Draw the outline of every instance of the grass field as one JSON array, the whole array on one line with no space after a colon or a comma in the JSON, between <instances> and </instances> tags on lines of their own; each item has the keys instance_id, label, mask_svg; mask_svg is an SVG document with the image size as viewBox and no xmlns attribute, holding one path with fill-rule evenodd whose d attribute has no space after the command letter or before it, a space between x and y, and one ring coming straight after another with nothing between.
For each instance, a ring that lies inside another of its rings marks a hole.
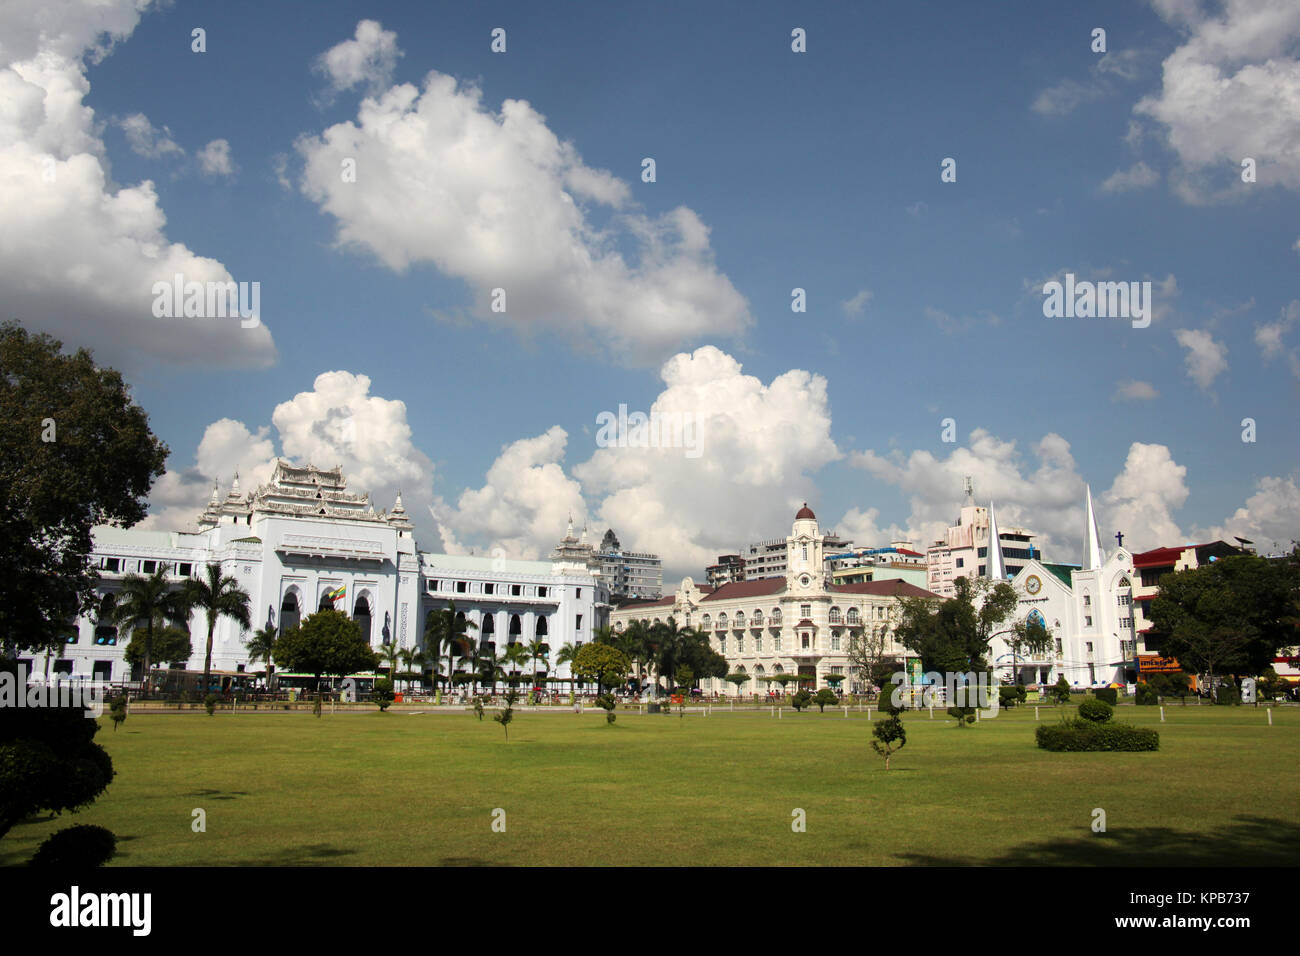
<instances>
[{"instance_id":1,"label":"grass field","mask_svg":"<svg viewBox=\"0 0 1300 956\"><path fill-rule=\"evenodd\" d=\"M608 727L602 713L517 714L507 744L499 724L466 713L254 714L132 715L116 733L105 716L97 739L111 753L118 775L103 797L80 814L28 820L0 841L0 864L23 862L47 834L73 823L103 824L120 837L115 865L592 865L869 865L942 864L1293 865L1300 836L1300 709L1279 710L1270 728L1262 708L1173 707L1163 725L1155 708L1120 707L1117 717L1161 730L1158 753L1053 754L1035 748L1033 708L1010 711L962 730L941 715L905 714L908 740L887 774L871 747L866 715L716 712L711 717L622 714ZM1092 833L1093 808L1105 809L1107 832ZM191 830L193 809L206 810L206 833ZM505 810L506 832L492 832L493 808ZM796 807L806 812L806 833L791 830Z\"/></svg>"}]
</instances>

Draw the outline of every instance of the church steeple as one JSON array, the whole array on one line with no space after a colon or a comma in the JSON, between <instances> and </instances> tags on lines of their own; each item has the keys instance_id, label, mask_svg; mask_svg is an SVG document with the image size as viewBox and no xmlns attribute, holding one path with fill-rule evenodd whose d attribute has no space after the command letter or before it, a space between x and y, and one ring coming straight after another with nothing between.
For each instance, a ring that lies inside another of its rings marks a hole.
<instances>
[{"instance_id":1,"label":"church steeple","mask_svg":"<svg viewBox=\"0 0 1300 956\"><path fill-rule=\"evenodd\" d=\"M1090 490L1090 486L1086 486L1086 520L1083 559L1083 570L1092 570L1101 567L1104 562L1104 558L1100 542L1100 538Z\"/></svg>"},{"instance_id":2,"label":"church steeple","mask_svg":"<svg viewBox=\"0 0 1300 956\"><path fill-rule=\"evenodd\" d=\"M997 581L1006 579L1006 568L1000 544L1000 538L993 503L990 499L989 509L989 537L987 553L986 575L989 579Z\"/></svg>"}]
</instances>

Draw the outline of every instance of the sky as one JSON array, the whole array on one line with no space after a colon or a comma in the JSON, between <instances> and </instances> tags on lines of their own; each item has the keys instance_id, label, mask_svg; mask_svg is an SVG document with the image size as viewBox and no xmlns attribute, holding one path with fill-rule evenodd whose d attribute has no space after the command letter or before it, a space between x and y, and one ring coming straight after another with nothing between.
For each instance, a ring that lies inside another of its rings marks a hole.
<instances>
[{"instance_id":1,"label":"sky","mask_svg":"<svg viewBox=\"0 0 1300 956\"><path fill-rule=\"evenodd\" d=\"M1030 527L1050 561L1080 561L1085 484L1092 487L1103 538L1136 550L1241 535L1267 551L1300 537L1300 5L1284 0L1039 3L519 3L8 0L0 9L0 297L5 315L121 370L171 453L144 526L181 529L239 472L242 491L268 479L276 458L344 469L351 488L390 508L399 489L423 549L544 557L573 521L663 557L668 585L752 540L783 537L805 500L823 524L863 546L931 542L957 517L965 475L1006 525ZM1048 316L1044 284L1122 282L1149 290L1150 316ZM160 291L179 274L183 283L257 283L257 317L169 314ZM652 437L634 427L636 411L680 424Z\"/></svg>"}]
</instances>

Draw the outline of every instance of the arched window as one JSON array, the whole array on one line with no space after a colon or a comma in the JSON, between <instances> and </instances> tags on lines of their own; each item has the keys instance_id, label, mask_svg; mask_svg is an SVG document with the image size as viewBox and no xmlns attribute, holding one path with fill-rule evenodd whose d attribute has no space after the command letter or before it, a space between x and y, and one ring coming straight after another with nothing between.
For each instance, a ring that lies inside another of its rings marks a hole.
<instances>
[{"instance_id":1,"label":"arched window","mask_svg":"<svg viewBox=\"0 0 1300 956\"><path fill-rule=\"evenodd\" d=\"M495 624L494 615L489 613L485 613L482 618L482 622L480 626L480 633L485 639L495 633ZM458 612L457 618L462 619L462 615Z\"/></svg>"},{"instance_id":2,"label":"arched window","mask_svg":"<svg viewBox=\"0 0 1300 956\"><path fill-rule=\"evenodd\" d=\"M782 616L781 609L778 607L772 609L771 616L771 621L775 624L780 624L782 620Z\"/></svg>"},{"instance_id":3,"label":"arched window","mask_svg":"<svg viewBox=\"0 0 1300 956\"><path fill-rule=\"evenodd\" d=\"M857 607L851 607L848 611L848 625L855 625L859 623L859 613Z\"/></svg>"},{"instance_id":4,"label":"arched window","mask_svg":"<svg viewBox=\"0 0 1300 956\"><path fill-rule=\"evenodd\" d=\"M535 622L535 629L534 633L536 638L544 638L548 636L548 618L545 616L539 616Z\"/></svg>"},{"instance_id":5,"label":"arched window","mask_svg":"<svg viewBox=\"0 0 1300 956\"><path fill-rule=\"evenodd\" d=\"M745 625L745 616L743 611L737 611L735 619L735 626L742 629Z\"/></svg>"},{"instance_id":6,"label":"arched window","mask_svg":"<svg viewBox=\"0 0 1300 956\"><path fill-rule=\"evenodd\" d=\"M353 618L359 626L364 640L369 644L371 636L371 611L369 603L365 596L359 596L354 607Z\"/></svg>"},{"instance_id":7,"label":"arched window","mask_svg":"<svg viewBox=\"0 0 1300 956\"><path fill-rule=\"evenodd\" d=\"M514 643L519 640L522 634L522 626L519 614L512 614L509 621L508 630L508 635L509 643Z\"/></svg>"},{"instance_id":8,"label":"arched window","mask_svg":"<svg viewBox=\"0 0 1300 956\"><path fill-rule=\"evenodd\" d=\"M761 626L763 623L763 615L760 609L756 609L752 615L751 622L753 626Z\"/></svg>"},{"instance_id":9,"label":"arched window","mask_svg":"<svg viewBox=\"0 0 1300 956\"><path fill-rule=\"evenodd\" d=\"M299 625L301 613L296 592L291 590L284 595L280 611L279 633L283 634L288 630L295 628Z\"/></svg>"},{"instance_id":10,"label":"arched window","mask_svg":"<svg viewBox=\"0 0 1300 956\"><path fill-rule=\"evenodd\" d=\"M706 613L702 619L702 627L705 629L709 629L712 624L712 620L710 615Z\"/></svg>"},{"instance_id":11,"label":"arched window","mask_svg":"<svg viewBox=\"0 0 1300 956\"><path fill-rule=\"evenodd\" d=\"M728 615L724 612L719 615L718 622L719 628L726 629L728 625Z\"/></svg>"},{"instance_id":12,"label":"arched window","mask_svg":"<svg viewBox=\"0 0 1300 956\"><path fill-rule=\"evenodd\" d=\"M837 624L841 623L841 612L839 607L835 606L830 608L829 617L830 624Z\"/></svg>"}]
</instances>

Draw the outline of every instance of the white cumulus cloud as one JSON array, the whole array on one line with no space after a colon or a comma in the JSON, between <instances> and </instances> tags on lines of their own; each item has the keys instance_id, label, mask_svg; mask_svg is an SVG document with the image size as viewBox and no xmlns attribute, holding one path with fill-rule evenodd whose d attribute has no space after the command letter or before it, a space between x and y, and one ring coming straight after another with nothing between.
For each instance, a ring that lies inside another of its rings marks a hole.
<instances>
[{"instance_id":1,"label":"white cumulus cloud","mask_svg":"<svg viewBox=\"0 0 1300 956\"><path fill-rule=\"evenodd\" d=\"M1217 342L1207 330L1177 329L1174 335L1179 344L1187 350L1185 357L1188 376L1202 389L1208 390L1218 375L1227 369L1227 345Z\"/></svg>"}]
</instances>

